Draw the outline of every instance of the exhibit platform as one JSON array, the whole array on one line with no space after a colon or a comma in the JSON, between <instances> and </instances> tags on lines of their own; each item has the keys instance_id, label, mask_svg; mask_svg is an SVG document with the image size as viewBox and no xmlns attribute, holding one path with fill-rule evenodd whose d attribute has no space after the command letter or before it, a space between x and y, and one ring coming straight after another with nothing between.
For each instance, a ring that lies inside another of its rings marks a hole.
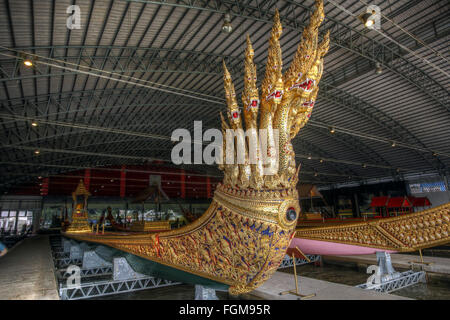
<instances>
[{"instance_id":1,"label":"exhibit platform","mask_svg":"<svg viewBox=\"0 0 450 320\"><path fill-rule=\"evenodd\" d=\"M405 254L391 254L391 259L393 267L397 269L419 269L427 272L427 275L436 276L444 278L450 278L450 258L437 257L423 256L424 264L421 264L421 259L419 255ZM322 258L324 263L346 264L354 264L358 266L366 267L368 265L377 265L377 260L376 255L370 255L338 256L322 256Z\"/></svg>"},{"instance_id":2,"label":"exhibit platform","mask_svg":"<svg viewBox=\"0 0 450 320\"><path fill-rule=\"evenodd\" d=\"M0 258L0 299L5 300L59 300L56 281L53 268L54 268L50 247L48 235L40 235L34 237L25 239L14 247L4 256Z\"/></svg>"},{"instance_id":3,"label":"exhibit platform","mask_svg":"<svg viewBox=\"0 0 450 320\"><path fill-rule=\"evenodd\" d=\"M306 299L308 300L412 300L409 298L369 290L365 290L350 286L301 276L297 276L299 287L299 294L306 295L316 294L312 297ZM268 280L259 287L246 296L246 298L253 299L258 298L268 300L297 300L299 297L293 294L286 294L280 295L280 292L291 290L295 291L295 279L293 274L278 271Z\"/></svg>"}]
</instances>

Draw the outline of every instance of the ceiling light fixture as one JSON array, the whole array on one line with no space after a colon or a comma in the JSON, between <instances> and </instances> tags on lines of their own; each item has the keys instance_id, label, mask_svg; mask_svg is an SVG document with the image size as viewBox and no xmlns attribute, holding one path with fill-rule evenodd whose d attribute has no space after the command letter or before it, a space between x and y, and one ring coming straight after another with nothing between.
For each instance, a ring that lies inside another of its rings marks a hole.
<instances>
[{"instance_id":1,"label":"ceiling light fixture","mask_svg":"<svg viewBox=\"0 0 450 320\"><path fill-rule=\"evenodd\" d=\"M376 64L376 68L375 72L376 74L380 74L384 71L383 70L380 63L378 61Z\"/></svg>"},{"instance_id":2,"label":"ceiling light fixture","mask_svg":"<svg viewBox=\"0 0 450 320\"><path fill-rule=\"evenodd\" d=\"M23 64L27 67L32 67L33 65L33 63L31 59L25 59L23 62Z\"/></svg>"},{"instance_id":3,"label":"ceiling light fixture","mask_svg":"<svg viewBox=\"0 0 450 320\"><path fill-rule=\"evenodd\" d=\"M333 134L336 132L334 127L331 127L330 129L330 133Z\"/></svg>"},{"instance_id":4,"label":"ceiling light fixture","mask_svg":"<svg viewBox=\"0 0 450 320\"><path fill-rule=\"evenodd\" d=\"M395 147L396 145L395 141L394 140L391 144L392 147Z\"/></svg>"},{"instance_id":5,"label":"ceiling light fixture","mask_svg":"<svg viewBox=\"0 0 450 320\"><path fill-rule=\"evenodd\" d=\"M227 33L231 33L233 29L232 25L231 24L231 17L229 13L225 13L224 18L224 22L222 26L222 32Z\"/></svg>"},{"instance_id":6,"label":"ceiling light fixture","mask_svg":"<svg viewBox=\"0 0 450 320\"><path fill-rule=\"evenodd\" d=\"M364 25L367 28L371 27L374 23L374 21L373 16L374 16L376 12L374 10L370 12L365 12L358 16L358 18Z\"/></svg>"},{"instance_id":7,"label":"ceiling light fixture","mask_svg":"<svg viewBox=\"0 0 450 320\"><path fill-rule=\"evenodd\" d=\"M40 150L36 150L33 152L37 155L40 154Z\"/></svg>"},{"instance_id":8,"label":"ceiling light fixture","mask_svg":"<svg viewBox=\"0 0 450 320\"><path fill-rule=\"evenodd\" d=\"M34 66L34 60L38 60L34 57L28 54L23 53L19 55L22 60L22 64L23 63L25 67L29 68Z\"/></svg>"},{"instance_id":9,"label":"ceiling light fixture","mask_svg":"<svg viewBox=\"0 0 450 320\"><path fill-rule=\"evenodd\" d=\"M38 123L36 121L32 121L31 124L31 126L36 127L38 126Z\"/></svg>"}]
</instances>

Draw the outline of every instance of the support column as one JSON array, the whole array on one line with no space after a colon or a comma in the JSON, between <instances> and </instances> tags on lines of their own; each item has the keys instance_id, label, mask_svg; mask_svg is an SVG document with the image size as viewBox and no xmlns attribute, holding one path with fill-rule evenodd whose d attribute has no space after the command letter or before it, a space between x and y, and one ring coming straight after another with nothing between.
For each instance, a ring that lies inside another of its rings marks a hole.
<instances>
[{"instance_id":1,"label":"support column","mask_svg":"<svg viewBox=\"0 0 450 320\"><path fill-rule=\"evenodd\" d=\"M361 217L359 204L358 199L358 197L356 193L352 194L354 195L354 200L356 212L356 217Z\"/></svg>"},{"instance_id":2,"label":"support column","mask_svg":"<svg viewBox=\"0 0 450 320\"><path fill-rule=\"evenodd\" d=\"M121 169L120 184L120 197L123 198L125 197L126 183L126 167L124 164Z\"/></svg>"},{"instance_id":3,"label":"support column","mask_svg":"<svg viewBox=\"0 0 450 320\"><path fill-rule=\"evenodd\" d=\"M85 189L89 191L90 186L91 170L92 169L89 168L85 169L84 181Z\"/></svg>"},{"instance_id":4,"label":"support column","mask_svg":"<svg viewBox=\"0 0 450 320\"><path fill-rule=\"evenodd\" d=\"M16 212L14 227L14 234L17 234L17 230L18 222L20 207L20 200L19 202L19 207L18 205L19 209Z\"/></svg>"},{"instance_id":5,"label":"support column","mask_svg":"<svg viewBox=\"0 0 450 320\"><path fill-rule=\"evenodd\" d=\"M211 191L211 184L209 175L206 179L206 194L207 198L212 198Z\"/></svg>"},{"instance_id":6,"label":"support column","mask_svg":"<svg viewBox=\"0 0 450 320\"><path fill-rule=\"evenodd\" d=\"M33 210L32 231L33 234L37 234L40 228L40 220L42 215L43 205L43 200L41 200L41 206L39 210L40 211Z\"/></svg>"},{"instance_id":7,"label":"support column","mask_svg":"<svg viewBox=\"0 0 450 320\"><path fill-rule=\"evenodd\" d=\"M42 184L40 188L40 194L41 196L45 196L48 195L49 185L49 178L45 178L42 180Z\"/></svg>"},{"instance_id":8,"label":"support column","mask_svg":"<svg viewBox=\"0 0 450 320\"><path fill-rule=\"evenodd\" d=\"M449 202L450 200L450 195L449 184L448 177L447 175L443 175L445 187L447 196L448 196Z\"/></svg>"},{"instance_id":9,"label":"support column","mask_svg":"<svg viewBox=\"0 0 450 320\"><path fill-rule=\"evenodd\" d=\"M184 199L186 195L185 182L186 177L185 172L182 168L180 176L180 197Z\"/></svg>"}]
</instances>

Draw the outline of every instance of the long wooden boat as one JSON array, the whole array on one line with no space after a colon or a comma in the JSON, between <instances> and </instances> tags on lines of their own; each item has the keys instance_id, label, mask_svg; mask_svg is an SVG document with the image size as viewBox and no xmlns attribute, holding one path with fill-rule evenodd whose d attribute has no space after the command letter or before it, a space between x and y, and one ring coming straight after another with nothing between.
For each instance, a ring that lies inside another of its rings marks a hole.
<instances>
[{"instance_id":1,"label":"long wooden boat","mask_svg":"<svg viewBox=\"0 0 450 320\"><path fill-rule=\"evenodd\" d=\"M109 207L108 209L108 213L105 219L110 222L112 229L116 231L131 232L158 232L171 230L171 225L169 220L155 221L148 221L142 220L134 221L128 225L117 222L113 216ZM104 221L101 219L100 224Z\"/></svg>"},{"instance_id":2,"label":"long wooden boat","mask_svg":"<svg viewBox=\"0 0 450 320\"><path fill-rule=\"evenodd\" d=\"M103 244L148 260L158 270L182 272L188 277L226 286L232 295L251 291L269 278L278 269L293 236L300 208L297 189L298 172L291 140L308 121L316 99L323 70L323 57L329 48L329 32L320 42L318 29L324 18L323 1L316 0L316 8L303 32L299 46L290 66L283 76L280 40L282 28L277 10L270 36L266 70L259 94L256 84L256 67L253 61L254 52L248 36L245 54L245 67L242 115L237 102L233 83L224 61L224 86L227 104L227 120L221 115L224 140L230 129L238 131L244 128L251 133L255 148L249 149L242 134L236 139L242 148L235 148L223 143L223 162L218 166L224 173L224 181L216 188L212 202L205 214L189 225L172 231L148 234L93 234L85 224L88 216L79 214L63 235L77 240ZM267 134L257 135L258 129L264 129ZM278 149L275 139L278 132ZM247 160L237 163L242 158ZM257 160L249 163L249 159Z\"/></svg>"},{"instance_id":3,"label":"long wooden boat","mask_svg":"<svg viewBox=\"0 0 450 320\"><path fill-rule=\"evenodd\" d=\"M305 254L332 255L354 255L371 254L377 251L398 252L411 252L448 243L450 242L450 203L426 210L396 217L384 218L358 222L334 221L330 224L317 223L314 227L302 225L297 227L294 238L290 245L291 249L299 248Z\"/></svg>"}]
</instances>

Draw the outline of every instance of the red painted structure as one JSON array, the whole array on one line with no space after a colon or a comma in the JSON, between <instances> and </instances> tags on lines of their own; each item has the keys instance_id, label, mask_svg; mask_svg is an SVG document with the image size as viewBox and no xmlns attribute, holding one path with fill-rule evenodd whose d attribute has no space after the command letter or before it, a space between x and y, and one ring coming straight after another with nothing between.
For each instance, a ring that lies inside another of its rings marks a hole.
<instances>
[{"instance_id":1,"label":"red painted structure","mask_svg":"<svg viewBox=\"0 0 450 320\"><path fill-rule=\"evenodd\" d=\"M411 213L413 207L412 202L409 201L407 197L393 197L388 200L387 207L386 205L389 214L401 215L407 213Z\"/></svg>"},{"instance_id":2,"label":"red painted structure","mask_svg":"<svg viewBox=\"0 0 450 320\"><path fill-rule=\"evenodd\" d=\"M144 189L149 186L149 181L150 175L161 175L161 186L164 192L171 198L204 199L211 196L217 184L222 179L218 177L212 177L191 171L170 167L166 167L156 164L150 164L148 165L139 165L117 166L94 168L73 171L41 178L31 177L29 183L18 186L10 190L7 194L14 195L38 195L61 196L68 196L75 190L80 179L83 179L86 186L93 196L132 197Z\"/></svg>"},{"instance_id":3,"label":"red painted structure","mask_svg":"<svg viewBox=\"0 0 450 320\"><path fill-rule=\"evenodd\" d=\"M370 205L373 209L375 214L376 211L379 214L375 217L382 217L383 215L383 210L387 205L389 198L388 196L384 196L380 197L373 197Z\"/></svg>"},{"instance_id":4,"label":"red painted structure","mask_svg":"<svg viewBox=\"0 0 450 320\"><path fill-rule=\"evenodd\" d=\"M186 196L186 185L185 183L186 175L184 170L181 170L180 179L180 197L184 199Z\"/></svg>"},{"instance_id":5,"label":"red painted structure","mask_svg":"<svg viewBox=\"0 0 450 320\"><path fill-rule=\"evenodd\" d=\"M49 178L44 178L39 184L41 188L40 189L40 195L44 196L48 195L49 189Z\"/></svg>"},{"instance_id":6,"label":"red painted structure","mask_svg":"<svg viewBox=\"0 0 450 320\"><path fill-rule=\"evenodd\" d=\"M89 190L90 185L91 169L89 168L87 169L85 169L84 178L84 184L87 190Z\"/></svg>"},{"instance_id":7,"label":"red painted structure","mask_svg":"<svg viewBox=\"0 0 450 320\"><path fill-rule=\"evenodd\" d=\"M414 207L426 207L431 206L431 203L427 197L417 197L409 196L408 198L412 203Z\"/></svg>"},{"instance_id":8,"label":"red painted structure","mask_svg":"<svg viewBox=\"0 0 450 320\"><path fill-rule=\"evenodd\" d=\"M411 196L405 197L393 197L384 196L380 197L373 197L371 202L371 206L375 212L379 213L378 217L382 217L384 212L389 216L393 214L395 215L402 214L411 213L414 207L422 207L431 206L431 203L428 198L424 197L415 197Z\"/></svg>"}]
</instances>

